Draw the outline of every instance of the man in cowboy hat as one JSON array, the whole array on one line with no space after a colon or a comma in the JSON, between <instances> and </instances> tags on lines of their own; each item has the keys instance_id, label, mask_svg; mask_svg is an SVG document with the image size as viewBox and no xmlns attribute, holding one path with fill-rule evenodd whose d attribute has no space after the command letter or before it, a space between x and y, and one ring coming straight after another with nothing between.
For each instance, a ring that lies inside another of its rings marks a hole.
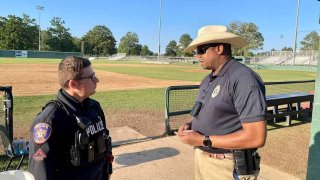
<instances>
[{"instance_id":1,"label":"man in cowboy hat","mask_svg":"<svg viewBox=\"0 0 320 180\"><path fill-rule=\"evenodd\" d=\"M201 82L197 99L191 113L193 117L191 122L181 126L176 134L183 142L195 147L195 179L240 179L244 178L249 179L256 179L259 171L259 162L260 158L256 151L257 148L264 146L266 139L266 112L265 87L259 75L246 66L233 59L231 47L241 48L247 45L246 40L239 36L228 32L226 27L217 25L203 26L198 32L198 37L184 50L188 52L196 50L196 57L199 61L202 67L212 71Z\"/></svg>"}]
</instances>

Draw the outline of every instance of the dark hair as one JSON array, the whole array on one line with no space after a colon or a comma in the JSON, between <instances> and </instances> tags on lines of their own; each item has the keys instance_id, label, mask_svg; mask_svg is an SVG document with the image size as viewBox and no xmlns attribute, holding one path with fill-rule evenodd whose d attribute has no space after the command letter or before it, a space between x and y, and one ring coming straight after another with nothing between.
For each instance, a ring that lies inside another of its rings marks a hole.
<instances>
[{"instance_id":1,"label":"dark hair","mask_svg":"<svg viewBox=\"0 0 320 180\"><path fill-rule=\"evenodd\" d=\"M82 68L83 69L90 66L91 64L90 60L89 60L85 58L74 56L69 56L65 58L61 60L61 61L59 64L58 73L58 77L60 85L63 88L68 88L68 81L73 79L77 79L81 77L82 73L81 75Z\"/></svg>"},{"instance_id":2,"label":"dark hair","mask_svg":"<svg viewBox=\"0 0 320 180\"><path fill-rule=\"evenodd\" d=\"M224 49L221 55L225 55L232 56L232 52L231 45L230 44L222 43L221 44L224 48L222 49Z\"/></svg>"}]
</instances>

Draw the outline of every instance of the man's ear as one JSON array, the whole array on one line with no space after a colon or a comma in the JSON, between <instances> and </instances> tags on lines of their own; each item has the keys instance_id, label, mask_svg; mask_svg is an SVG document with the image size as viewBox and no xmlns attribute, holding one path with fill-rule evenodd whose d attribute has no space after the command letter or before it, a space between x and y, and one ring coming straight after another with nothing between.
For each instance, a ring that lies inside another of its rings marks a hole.
<instances>
[{"instance_id":1,"label":"man's ear","mask_svg":"<svg viewBox=\"0 0 320 180\"><path fill-rule=\"evenodd\" d=\"M76 89L77 89L78 85L78 81L74 80L69 80L69 88Z\"/></svg>"},{"instance_id":2,"label":"man's ear","mask_svg":"<svg viewBox=\"0 0 320 180\"><path fill-rule=\"evenodd\" d=\"M221 55L222 53L223 55L224 47L223 45L222 45L218 45L217 48L217 54Z\"/></svg>"}]
</instances>

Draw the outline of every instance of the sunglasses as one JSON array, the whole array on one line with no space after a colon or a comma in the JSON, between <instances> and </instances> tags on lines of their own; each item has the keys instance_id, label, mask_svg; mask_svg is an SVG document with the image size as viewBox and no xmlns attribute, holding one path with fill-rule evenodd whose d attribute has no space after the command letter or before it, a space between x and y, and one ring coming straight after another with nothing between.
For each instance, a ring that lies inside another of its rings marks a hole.
<instances>
[{"instance_id":1,"label":"sunglasses","mask_svg":"<svg viewBox=\"0 0 320 180\"><path fill-rule=\"evenodd\" d=\"M90 76L77 78L76 80L89 79L91 79L93 82L96 78L95 73L91 74Z\"/></svg>"},{"instance_id":2,"label":"sunglasses","mask_svg":"<svg viewBox=\"0 0 320 180\"><path fill-rule=\"evenodd\" d=\"M196 54L198 55L202 55L206 53L207 50L211 47L215 47L221 45L216 43L210 43L212 44L207 44L198 46L196 50Z\"/></svg>"}]
</instances>

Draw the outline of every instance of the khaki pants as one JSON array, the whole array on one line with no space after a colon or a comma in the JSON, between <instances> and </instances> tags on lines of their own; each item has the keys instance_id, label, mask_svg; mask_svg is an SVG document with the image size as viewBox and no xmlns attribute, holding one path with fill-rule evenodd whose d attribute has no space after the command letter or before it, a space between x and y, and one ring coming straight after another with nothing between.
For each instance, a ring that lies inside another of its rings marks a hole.
<instances>
[{"instance_id":1,"label":"khaki pants","mask_svg":"<svg viewBox=\"0 0 320 180\"><path fill-rule=\"evenodd\" d=\"M234 173L234 161L229 159L216 159L205 154L199 149L195 149L195 180L228 180L239 179L239 177L235 174ZM245 176L245 180L256 180L259 172L255 174L250 176ZM244 180L242 176L241 175L240 180Z\"/></svg>"}]
</instances>

